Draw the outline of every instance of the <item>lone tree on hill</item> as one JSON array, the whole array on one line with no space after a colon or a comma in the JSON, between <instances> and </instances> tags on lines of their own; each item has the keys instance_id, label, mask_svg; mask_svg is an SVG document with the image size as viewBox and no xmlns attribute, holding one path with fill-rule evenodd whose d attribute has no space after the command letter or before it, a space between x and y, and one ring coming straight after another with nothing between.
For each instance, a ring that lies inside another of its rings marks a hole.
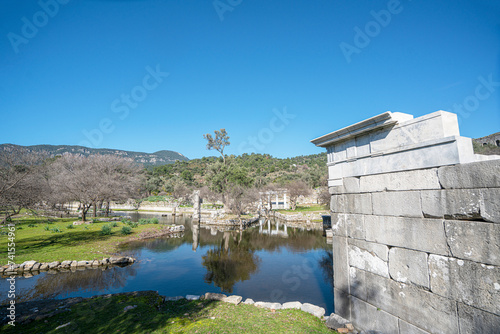
<instances>
[{"instance_id":1,"label":"lone tree on hill","mask_svg":"<svg viewBox=\"0 0 500 334\"><path fill-rule=\"evenodd\" d=\"M230 145L229 138L230 138L227 134L226 130L223 128L219 130L221 131L216 130L214 131L215 135L215 139L211 134L204 134L203 137L208 141L207 144L207 149L210 150L214 149L218 151L222 156L224 164L225 164L225 157L223 153L225 147Z\"/></svg>"}]
</instances>

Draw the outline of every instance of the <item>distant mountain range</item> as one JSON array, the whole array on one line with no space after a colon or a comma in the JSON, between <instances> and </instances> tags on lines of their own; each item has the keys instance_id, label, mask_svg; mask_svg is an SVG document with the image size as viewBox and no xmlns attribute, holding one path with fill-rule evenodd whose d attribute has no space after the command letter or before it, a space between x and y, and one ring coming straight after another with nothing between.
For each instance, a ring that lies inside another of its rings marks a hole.
<instances>
[{"instance_id":1,"label":"distant mountain range","mask_svg":"<svg viewBox=\"0 0 500 334\"><path fill-rule=\"evenodd\" d=\"M178 160L183 161L189 161L189 159L183 155L175 151L163 150L157 152L151 153L137 152L112 149L97 149L80 146L64 145L43 145L23 146L11 144L0 144L0 151L7 150L14 148L25 149L30 152L46 152L51 156L61 155L64 153L81 154L87 156L87 155L96 154L107 155L112 154L133 159L136 162L144 165L145 166L155 166L169 164L173 163Z\"/></svg>"}]
</instances>

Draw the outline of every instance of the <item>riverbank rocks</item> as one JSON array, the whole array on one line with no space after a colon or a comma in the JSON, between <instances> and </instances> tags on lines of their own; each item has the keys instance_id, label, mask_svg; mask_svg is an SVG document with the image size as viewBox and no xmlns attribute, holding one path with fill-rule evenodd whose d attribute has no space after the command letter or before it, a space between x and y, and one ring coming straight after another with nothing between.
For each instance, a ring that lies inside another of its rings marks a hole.
<instances>
[{"instance_id":1,"label":"riverbank rocks","mask_svg":"<svg viewBox=\"0 0 500 334\"><path fill-rule=\"evenodd\" d=\"M280 303L262 302L256 302L254 305L258 307L266 308L271 309L277 310L282 308L281 304Z\"/></svg>"},{"instance_id":2,"label":"riverbank rocks","mask_svg":"<svg viewBox=\"0 0 500 334\"><path fill-rule=\"evenodd\" d=\"M293 302L289 302L283 303L282 308L283 309L301 309L302 305L302 303L301 303L297 301Z\"/></svg>"},{"instance_id":3,"label":"riverbank rocks","mask_svg":"<svg viewBox=\"0 0 500 334\"><path fill-rule=\"evenodd\" d=\"M231 296L229 296L222 299L223 302L231 303L237 305L241 302L242 298L241 296L233 295Z\"/></svg>"},{"instance_id":4,"label":"riverbank rocks","mask_svg":"<svg viewBox=\"0 0 500 334\"><path fill-rule=\"evenodd\" d=\"M199 300L200 299L200 295L186 295L185 299L186 297L186 299L191 301L195 300Z\"/></svg>"},{"instance_id":5,"label":"riverbank rocks","mask_svg":"<svg viewBox=\"0 0 500 334\"><path fill-rule=\"evenodd\" d=\"M5 265L0 267L0 277L5 278L13 275L22 276L28 278L39 274L42 272L46 272L50 274L55 274L59 272L75 272L81 270L102 268L100 269L105 270L115 265L122 266L129 265L135 262L135 259L131 257L113 257L109 258L104 258L100 260L85 261L87 260L77 261L67 260L62 262L56 261L48 263L40 263L34 260L26 261L21 264L15 264L11 266Z\"/></svg>"},{"instance_id":6,"label":"riverbank rocks","mask_svg":"<svg viewBox=\"0 0 500 334\"><path fill-rule=\"evenodd\" d=\"M303 303L301 307L301 310L309 313L314 315L319 318L321 318L325 313L325 309L321 307L307 303Z\"/></svg>"},{"instance_id":7,"label":"riverbank rocks","mask_svg":"<svg viewBox=\"0 0 500 334\"><path fill-rule=\"evenodd\" d=\"M249 298L248 298L242 303L245 304L251 305L255 304L254 300Z\"/></svg>"},{"instance_id":8,"label":"riverbank rocks","mask_svg":"<svg viewBox=\"0 0 500 334\"><path fill-rule=\"evenodd\" d=\"M207 292L206 294L205 292L204 299L207 300L216 300L221 301L228 296L224 295L226 294L213 293Z\"/></svg>"}]
</instances>

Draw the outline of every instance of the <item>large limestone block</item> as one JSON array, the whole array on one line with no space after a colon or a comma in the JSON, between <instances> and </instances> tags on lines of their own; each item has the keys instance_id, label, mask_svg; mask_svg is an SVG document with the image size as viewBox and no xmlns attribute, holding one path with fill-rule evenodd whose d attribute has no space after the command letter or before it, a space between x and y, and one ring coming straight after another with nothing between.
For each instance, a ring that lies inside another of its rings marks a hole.
<instances>
[{"instance_id":1,"label":"large limestone block","mask_svg":"<svg viewBox=\"0 0 500 334\"><path fill-rule=\"evenodd\" d=\"M388 263L369 251L360 248L354 245L349 245L348 247L349 265L356 268L368 271L381 276L389 278L389 272Z\"/></svg>"},{"instance_id":2,"label":"large limestone block","mask_svg":"<svg viewBox=\"0 0 500 334\"><path fill-rule=\"evenodd\" d=\"M371 253L386 262L390 259L388 255L389 249L386 245L370 242L364 241L365 240L348 239L348 244L350 245L359 247L361 249Z\"/></svg>"},{"instance_id":3,"label":"large limestone block","mask_svg":"<svg viewBox=\"0 0 500 334\"><path fill-rule=\"evenodd\" d=\"M477 309L461 303L458 303L458 309L460 320L460 334L494 333L498 333L500 329L500 316Z\"/></svg>"},{"instance_id":4,"label":"large limestone block","mask_svg":"<svg viewBox=\"0 0 500 334\"><path fill-rule=\"evenodd\" d=\"M500 223L500 188L491 188L489 189L481 189L481 197L480 210L481 216L484 220L496 223Z\"/></svg>"},{"instance_id":5,"label":"large limestone block","mask_svg":"<svg viewBox=\"0 0 500 334\"><path fill-rule=\"evenodd\" d=\"M437 174L437 168L427 169L389 173L362 176L359 181L359 192L365 192L397 191L406 191L426 189L441 189Z\"/></svg>"},{"instance_id":6,"label":"large limestone block","mask_svg":"<svg viewBox=\"0 0 500 334\"><path fill-rule=\"evenodd\" d=\"M366 231L366 240L391 246L395 246L437 254L445 255L449 255L449 251L447 247L443 221L436 219L396 217L370 216L368 215L364 217L364 224Z\"/></svg>"},{"instance_id":7,"label":"large limestone block","mask_svg":"<svg viewBox=\"0 0 500 334\"><path fill-rule=\"evenodd\" d=\"M448 189L479 188L483 188L500 187L500 160L491 160L489 161L475 162L471 163L440 167L438 170L438 174L439 180L443 188Z\"/></svg>"},{"instance_id":8,"label":"large limestone block","mask_svg":"<svg viewBox=\"0 0 500 334\"><path fill-rule=\"evenodd\" d=\"M349 194L345 195L345 212L353 214L372 214L372 196L369 192L365 194Z\"/></svg>"},{"instance_id":9,"label":"large limestone block","mask_svg":"<svg viewBox=\"0 0 500 334\"><path fill-rule=\"evenodd\" d=\"M418 191L398 191L394 192L382 192L372 193L373 215L392 216L415 217L423 217L421 205L420 194Z\"/></svg>"},{"instance_id":10,"label":"large limestone block","mask_svg":"<svg viewBox=\"0 0 500 334\"><path fill-rule=\"evenodd\" d=\"M366 302L355 297L351 297L352 308L351 312L352 316L352 321L356 326L358 328L366 330L370 333L399 334L398 318L388 313L378 309L374 306Z\"/></svg>"},{"instance_id":11,"label":"large limestone block","mask_svg":"<svg viewBox=\"0 0 500 334\"><path fill-rule=\"evenodd\" d=\"M458 321L456 308L456 304L453 300L447 299L414 286L401 283L361 270L354 268L350 268L355 271L356 279L359 284L365 288L367 300L365 299L355 296L409 323L413 324L417 327L429 332L446 334L451 333L458 333Z\"/></svg>"},{"instance_id":12,"label":"large limestone block","mask_svg":"<svg viewBox=\"0 0 500 334\"><path fill-rule=\"evenodd\" d=\"M428 253L394 247L389 250L389 269L391 278L397 281L405 283L418 285L426 288L430 288L428 266Z\"/></svg>"},{"instance_id":13,"label":"large limestone block","mask_svg":"<svg viewBox=\"0 0 500 334\"><path fill-rule=\"evenodd\" d=\"M343 189L345 193L359 193L360 191L360 178L358 177L347 177L343 179L343 185L344 189Z\"/></svg>"},{"instance_id":14,"label":"large limestone block","mask_svg":"<svg viewBox=\"0 0 500 334\"><path fill-rule=\"evenodd\" d=\"M333 195L331 196L330 207L331 211L335 213L343 213L347 212L345 210L346 207L345 204L346 200L345 195L341 194L338 195Z\"/></svg>"},{"instance_id":15,"label":"large limestone block","mask_svg":"<svg viewBox=\"0 0 500 334\"><path fill-rule=\"evenodd\" d=\"M475 189L466 190L462 189L452 189L448 190L437 190L421 191L422 206L422 210L425 217L453 219L477 219L481 218L480 210L481 194L479 190Z\"/></svg>"},{"instance_id":16,"label":"large limestone block","mask_svg":"<svg viewBox=\"0 0 500 334\"><path fill-rule=\"evenodd\" d=\"M347 236L352 238L361 239L365 239L364 219L364 215L358 214L346 214L334 213L331 215L332 227L332 231L334 235L343 236Z\"/></svg>"},{"instance_id":17,"label":"large limestone block","mask_svg":"<svg viewBox=\"0 0 500 334\"><path fill-rule=\"evenodd\" d=\"M347 244L347 238L343 237L335 236L332 238L333 250L333 255L334 277L334 287L347 293L349 293L349 272Z\"/></svg>"},{"instance_id":18,"label":"large limestone block","mask_svg":"<svg viewBox=\"0 0 500 334\"><path fill-rule=\"evenodd\" d=\"M445 224L448 246L449 245L453 256L458 258L471 260L482 263L500 266L500 224L472 221L446 221Z\"/></svg>"},{"instance_id":19,"label":"large limestone block","mask_svg":"<svg viewBox=\"0 0 500 334\"><path fill-rule=\"evenodd\" d=\"M429 256L429 265L431 280L431 291L442 296L456 300L468 305L496 314L500 314L500 267L496 266L480 264L476 262L451 258L432 256Z\"/></svg>"}]
</instances>

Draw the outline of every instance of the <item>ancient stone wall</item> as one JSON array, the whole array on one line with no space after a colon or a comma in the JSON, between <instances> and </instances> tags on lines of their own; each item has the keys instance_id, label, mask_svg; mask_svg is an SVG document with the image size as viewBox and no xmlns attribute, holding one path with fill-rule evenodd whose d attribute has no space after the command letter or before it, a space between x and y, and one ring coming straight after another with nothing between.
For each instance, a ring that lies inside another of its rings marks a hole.
<instances>
[{"instance_id":1,"label":"ancient stone wall","mask_svg":"<svg viewBox=\"0 0 500 334\"><path fill-rule=\"evenodd\" d=\"M352 321L357 328L385 333L500 333L500 160L481 161L471 153L467 138L458 136L458 124L452 113L438 112L415 119L403 117L403 121L392 123L389 128L374 128L369 126L346 139L369 146L363 150L364 157L357 158L356 145L346 145L346 140L332 141L336 133L321 137L314 144L326 147L330 153L343 155L339 145L351 150L351 159L329 159L333 240L334 286L335 313ZM373 144L381 132L390 141ZM441 130L441 136L426 130L434 127ZM383 146L388 148L374 153L372 149ZM354 132L347 128L338 131ZM454 131L451 138L445 133ZM408 128L418 123L418 128ZM379 165L371 166L376 161Z\"/></svg>"}]
</instances>

